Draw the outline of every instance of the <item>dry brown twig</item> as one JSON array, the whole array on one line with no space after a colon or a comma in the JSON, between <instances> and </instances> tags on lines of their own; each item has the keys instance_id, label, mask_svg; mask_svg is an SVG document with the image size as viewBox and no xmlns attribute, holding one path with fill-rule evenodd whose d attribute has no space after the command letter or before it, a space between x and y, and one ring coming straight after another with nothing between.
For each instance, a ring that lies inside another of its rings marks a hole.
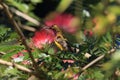
<instances>
[{"instance_id":1,"label":"dry brown twig","mask_svg":"<svg viewBox=\"0 0 120 80\"><path fill-rule=\"evenodd\" d=\"M2 55L5 55L7 53L0 51L1 56Z\"/></svg>"},{"instance_id":2,"label":"dry brown twig","mask_svg":"<svg viewBox=\"0 0 120 80\"><path fill-rule=\"evenodd\" d=\"M29 56L33 59L33 57L31 53L31 51L28 45L27 44L24 34L22 32L16 22L13 18L12 14L10 13L8 7L3 3L0 4L3 6L4 10L10 21L14 26L17 32L20 36L22 40L23 43L27 49L31 56ZM33 64L35 61L33 60Z\"/></svg>"},{"instance_id":3,"label":"dry brown twig","mask_svg":"<svg viewBox=\"0 0 120 80\"><path fill-rule=\"evenodd\" d=\"M33 18L24 13L20 12L20 11L13 8L11 8L9 9L17 15L29 21L30 22L36 24L34 25L40 26L42 24L40 22Z\"/></svg>"},{"instance_id":4,"label":"dry brown twig","mask_svg":"<svg viewBox=\"0 0 120 80\"><path fill-rule=\"evenodd\" d=\"M25 19L34 24L38 26L40 25L40 22L33 18L24 13L20 12L20 11L13 8L10 8L10 10L18 16L19 16ZM34 32L36 31L36 29L32 27L20 24L23 26L19 26L23 29L28 30ZM0 9L3 9L3 7L4 6L0 5Z\"/></svg>"},{"instance_id":5,"label":"dry brown twig","mask_svg":"<svg viewBox=\"0 0 120 80\"><path fill-rule=\"evenodd\" d=\"M35 28L25 25L22 25L22 23L20 27L23 29L33 32L37 31L36 30Z\"/></svg>"},{"instance_id":6,"label":"dry brown twig","mask_svg":"<svg viewBox=\"0 0 120 80\"><path fill-rule=\"evenodd\" d=\"M36 26L40 26L41 24L39 21L33 18L22 12L14 8L10 8L10 10L18 16L19 16L28 21L36 25ZM3 9L3 7L4 6L0 5L0 9Z\"/></svg>"},{"instance_id":7,"label":"dry brown twig","mask_svg":"<svg viewBox=\"0 0 120 80\"><path fill-rule=\"evenodd\" d=\"M38 26L40 25L40 22L29 16L13 8L10 8L10 10L18 16L19 16L25 19L34 24ZM30 26L20 24L22 25L20 27L23 29L34 32L36 31L36 29ZM1 6L0 4L0 9L4 10L3 9L2 4Z\"/></svg>"},{"instance_id":8,"label":"dry brown twig","mask_svg":"<svg viewBox=\"0 0 120 80\"><path fill-rule=\"evenodd\" d=\"M35 19L24 13L14 8L10 8L10 10L18 16L19 16L28 21L36 25L36 27L44 27L45 25ZM27 25L27 27L28 27L28 26Z\"/></svg>"},{"instance_id":9,"label":"dry brown twig","mask_svg":"<svg viewBox=\"0 0 120 80\"><path fill-rule=\"evenodd\" d=\"M100 56L95 59L82 68L81 71L83 71L90 67L91 66L105 57L105 54L104 54ZM108 54L110 54L114 52L115 52L116 49L115 48L111 49L109 52L108 50Z\"/></svg>"},{"instance_id":10,"label":"dry brown twig","mask_svg":"<svg viewBox=\"0 0 120 80\"><path fill-rule=\"evenodd\" d=\"M93 65L97 62L104 58L105 56L105 54L104 54L100 56L95 59L86 65L81 69L80 68L80 72L78 74L79 76L87 69ZM108 54L111 54L115 52L116 50L116 48L111 49L109 52L108 50ZM71 80L75 77L71 77L70 80Z\"/></svg>"},{"instance_id":11,"label":"dry brown twig","mask_svg":"<svg viewBox=\"0 0 120 80\"><path fill-rule=\"evenodd\" d=\"M40 76L40 72L39 67L36 63L31 51L31 50L28 45L26 41L26 39L24 35L19 27L17 23L14 19L12 15L9 10L8 6L0 1L0 3L2 6L4 11L11 23L13 25L20 37L24 46L25 46L27 51L28 51L29 57L30 57L34 67L36 74L35 76L40 77L38 78L42 78ZM42 71L41 70L41 72L42 72Z\"/></svg>"},{"instance_id":12,"label":"dry brown twig","mask_svg":"<svg viewBox=\"0 0 120 80\"><path fill-rule=\"evenodd\" d=\"M15 63L10 62L0 59L0 64L2 64L8 66L13 66L22 71L29 73L33 73L33 71L21 65L19 65ZM0 54L4 55L8 53L2 52L0 52Z\"/></svg>"},{"instance_id":13,"label":"dry brown twig","mask_svg":"<svg viewBox=\"0 0 120 80\"><path fill-rule=\"evenodd\" d=\"M35 28L25 25L21 24L21 22L18 22L19 27L22 29L29 30L27 31L35 32L37 30Z\"/></svg>"},{"instance_id":14,"label":"dry brown twig","mask_svg":"<svg viewBox=\"0 0 120 80\"><path fill-rule=\"evenodd\" d=\"M6 65L9 66L13 66L20 70L21 70L28 73L33 73L33 71L23 66L10 62L0 59L0 64Z\"/></svg>"}]
</instances>

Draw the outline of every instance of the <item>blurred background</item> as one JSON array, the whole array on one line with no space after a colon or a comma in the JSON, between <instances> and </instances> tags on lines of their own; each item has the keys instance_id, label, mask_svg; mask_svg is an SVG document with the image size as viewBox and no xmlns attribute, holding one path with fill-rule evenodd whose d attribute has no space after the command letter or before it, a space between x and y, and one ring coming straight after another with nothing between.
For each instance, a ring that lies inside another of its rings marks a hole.
<instances>
[{"instance_id":1,"label":"blurred background","mask_svg":"<svg viewBox=\"0 0 120 80\"><path fill-rule=\"evenodd\" d=\"M119 65L120 57L120 4L120 0L3 0L3 3L5 3L13 16L14 19L20 27L20 28L24 34L27 40L26 40L32 48L34 44L31 41L35 35L36 32L47 27L47 28L51 28L53 25L57 25L58 29L61 31L61 35L69 42L70 46L74 47L80 50L78 53L76 52L71 53L68 49L68 51L61 51L59 48L58 55L59 59L55 57L51 56L49 57L44 57L45 58L46 64L42 68L49 76L53 76L53 79L59 80L59 79L63 80L67 80L69 78L73 75L77 74L82 67L86 65L92 61L96 58L102 55L106 56L100 61L82 73L81 75L77 76L77 79L72 79L75 80L120 80L120 63ZM10 56L19 52L25 49L25 48L22 44L19 35L16 33L14 28L6 14L1 4L0 7L0 53L3 52L9 53L9 55L4 55L4 56L0 54L0 59L11 60ZM16 71L16 73L11 75L21 77L21 75L23 80L26 80L26 75L24 76L20 73L19 73L15 70L9 72L8 70L8 73L6 68L2 72L3 66L0 66L0 79L8 77L10 78L12 76L6 76L11 72L15 72ZM39 53L42 53L46 56L50 55L55 52L51 49L46 48L45 51L44 51L40 50ZM77 62L73 63L66 63L60 61L64 56L66 60L67 59L69 58ZM36 48L34 54L35 58L39 58L43 57L43 55L37 53L38 49L37 51ZM92 57L91 57L87 59L84 56L85 53L89 53ZM46 36L38 39L36 40L40 41L41 38L42 38L43 42ZM44 53L47 49L49 54ZM65 71L61 72L64 67ZM28 55L25 59L29 59ZM43 37L45 33L46 34L44 31ZM71 67L69 67L69 64L70 64ZM4 72L4 75L1 73ZM54 45L52 45L52 49ZM24 50L23 52L20 53L24 53Z\"/></svg>"}]
</instances>

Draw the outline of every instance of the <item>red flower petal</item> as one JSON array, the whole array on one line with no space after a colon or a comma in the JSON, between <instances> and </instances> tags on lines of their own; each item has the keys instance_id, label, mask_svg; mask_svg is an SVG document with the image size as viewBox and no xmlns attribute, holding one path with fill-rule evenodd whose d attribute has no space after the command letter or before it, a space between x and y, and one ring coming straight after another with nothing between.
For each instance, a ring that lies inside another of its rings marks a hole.
<instances>
[{"instance_id":1,"label":"red flower petal","mask_svg":"<svg viewBox=\"0 0 120 80\"><path fill-rule=\"evenodd\" d=\"M77 18L70 14L58 14L56 17L51 20L46 21L45 23L47 26L51 26L55 24L59 26L59 27L67 32L72 33L76 32L76 31L78 27L79 22L78 18Z\"/></svg>"},{"instance_id":2,"label":"red flower petal","mask_svg":"<svg viewBox=\"0 0 120 80\"><path fill-rule=\"evenodd\" d=\"M55 35L53 30L46 28L44 28L39 31L35 32L35 34L33 38L32 39L33 43L36 48L41 48L39 49L43 48L43 45L52 43L54 41Z\"/></svg>"}]
</instances>

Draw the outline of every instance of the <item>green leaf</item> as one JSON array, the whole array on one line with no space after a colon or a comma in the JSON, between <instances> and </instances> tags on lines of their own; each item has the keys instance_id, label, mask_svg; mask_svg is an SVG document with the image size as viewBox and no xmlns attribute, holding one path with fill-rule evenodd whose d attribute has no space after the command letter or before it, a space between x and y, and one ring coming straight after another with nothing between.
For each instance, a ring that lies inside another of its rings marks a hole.
<instances>
[{"instance_id":1,"label":"green leaf","mask_svg":"<svg viewBox=\"0 0 120 80\"><path fill-rule=\"evenodd\" d=\"M104 79L104 75L100 72L102 71L95 71L94 74L95 79L99 80L103 80Z\"/></svg>"},{"instance_id":2,"label":"green leaf","mask_svg":"<svg viewBox=\"0 0 120 80\"><path fill-rule=\"evenodd\" d=\"M64 73L60 72L56 72L54 75L54 79L60 80L61 77L62 78L64 78L63 75L64 77ZM61 79L61 80L63 80L64 79Z\"/></svg>"},{"instance_id":3,"label":"green leaf","mask_svg":"<svg viewBox=\"0 0 120 80\"><path fill-rule=\"evenodd\" d=\"M80 75L78 79L79 80L86 80L85 76L84 75Z\"/></svg>"},{"instance_id":4,"label":"green leaf","mask_svg":"<svg viewBox=\"0 0 120 80\"><path fill-rule=\"evenodd\" d=\"M64 12L69 6L73 1L74 0L65 1L67 0L61 0L60 3L57 8L56 11L60 12Z\"/></svg>"},{"instance_id":5,"label":"green leaf","mask_svg":"<svg viewBox=\"0 0 120 80\"><path fill-rule=\"evenodd\" d=\"M0 46L0 51L7 53L3 55L2 58L8 60L10 59L12 55L16 54L25 48L23 47L25 46L15 45L4 45Z\"/></svg>"},{"instance_id":6,"label":"green leaf","mask_svg":"<svg viewBox=\"0 0 120 80\"><path fill-rule=\"evenodd\" d=\"M12 69L8 67L5 71L4 74L6 74L17 75L19 73L20 73L16 68L12 68Z\"/></svg>"},{"instance_id":7,"label":"green leaf","mask_svg":"<svg viewBox=\"0 0 120 80\"><path fill-rule=\"evenodd\" d=\"M53 52L56 51L52 48L51 47L48 51L48 54L52 55L56 54Z\"/></svg>"},{"instance_id":8,"label":"green leaf","mask_svg":"<svg viewBox=\"0 0 120 80\"><path fill-rule=\"evenodd\" d=\"M43 1L41 0L31 0L32 3L36 4L37 3L41 3Z\"/></svg>"},{"instance_id":9,"label":"green leaf","mask_svg":"<svg viewBox=\"0 0 120 80\"><path fill-rule=\"evenodd\" d=\"M16 0L7 0L8 4L9 4L17 8L23 12L25 12L25 13L29 11L29 6L26 4Z\"/></svg>"},{"instance_id":10,"label":"green leaf","mask_svg":"<svg viewBox=\"0 0 120 80\"><path fill-rule=\"evenodd\" d=\"M106 35L108 41L111 42L112 42L112 38L110 33L109 31Z\"/></svg>"},{"instance_id":11,"label":"green leaf","mask_svg":"<svg viewBox=\"0 0 120 80\"><path fill-rule=\"evenodd\" d=\"M1 45L0 47L0 51L7 52L16 50L20 51L20 50L24 49L24 46L18 45Z\"/></svg>"}]
</instances>

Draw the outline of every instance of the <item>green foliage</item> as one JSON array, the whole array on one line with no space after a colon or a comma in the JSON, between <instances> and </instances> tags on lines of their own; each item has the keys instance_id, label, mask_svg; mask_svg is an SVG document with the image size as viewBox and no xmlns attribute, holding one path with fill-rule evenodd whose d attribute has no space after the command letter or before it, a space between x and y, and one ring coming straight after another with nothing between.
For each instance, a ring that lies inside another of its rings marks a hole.
<instances>
[{"instance_id":1,"label":"green foliage","mask_svg":"<svg viewBox=\"0 0 120 80\"><path fill-rule=\"evenodd\" d=\"M6 52L8 54L3 55L2 58L4 59L8 59L9 61L10 57L11 56L13 55L16 54L24 49L24 47L19 45L10 45L12 46L8 45L3 45L1 46L0 47L0 51Z\"/></svg>"},{"instance_id":2,"label":"green foliage","mask_svg":"<svg viewBox=\"0 0 120 80\"><path fill-rule=\"evenodd\" d=\"M8 35L11 29L9 28L5 28L5 26L4 25L0 25L1 26L0 29L0 42L7 40L5 39L9 37L9 35ZM3 27L4 27L4 28L3 29Z\"/></svg>"},{"instance_id":3,"label":"green foliage","mask_svg":"<svg viewBox=\"0 0 120 80\"><path fill-rule=\"evenodd\" d=\"M24 3L23 3L19 0L6 0L7 2L8 3L13 6L18 8L20 10L24 12L28 12L30 9L28 5Z\"/></svg>"},{"instance_id":4,"label":"green foliage","mask_svg":"<svg viewBox=\"0 0 120 80\"><path fill-rule=\"evenodd\" d=\"M22 74L21 72L14 68L10 66L11 67L7 67L3 66L5 67L0 66L1 71L0 72L1 73L3 74L0 75L0 79L3 80L26 80L28 76L26 74ZM3 68L5 69L2 69ZM2 72L2 70L3 70L3 71Z\"/></svg>"},{"instance_id":5,"label":"green foliage","mask_svg":"<svg viewBox=\"0 0 120 80\"><path fill-rule=\"evenodd\" d=\"M43 1L41 0L32 0L28 1L20 0L6 0L5 3L9 4L7 5L14 7L12 8L17 8L19 10L25 13L25 14L29 14L27 15L31 16L36 19L39 20L39 18L31 11L36 7L34 6L38 3L41 3ZM28 23L26 24L30 24L32 23ZM24 3L27 2L29 3Z\"/></svg>"},{"instance_id":6,"label":"green foliage","mask_svg":"<svg viewBox=\"0 0 120 80\"><path fill-rule=\"evenodd\" d=\"M19 45L19 42L17 40L18 36L17 33L16 33L10 28L8 28L3 25L1 25L0 30L0 35L1 37L0 41L1 39L0 43L1 41L0 46L0 51L7 53L8 54L6 54L1 57L8 60L11 58L9 57L19 52L24 49L24 46L23 45Z\"/></svg>"},{"instance_id":7,"label":"green foliage","mask_svg":"<svg viewBox=\"0 0 120 80\"><path fill-rule=\"evenodd\" d=\"M113 42L112 38L112 34L109 33L111 32L107 32L104 36L102 36L100 48L103 52L105 52L109 51L112 47Z\"/></svg>"},{"instance_id":8,"label":"green foliage","mask_svg":"<svg viewBox=\"0 0 120 80\"><path fill-rule=\"evenodd\" d=\"M0 25L0 44L5 44L6 41L6 44L10 44L10 41L14 40L15 39L18 38L18 36L16 32L14 32L11 28L9 28L4 25ZM8 43L7 43L8 42ZM12 43L12 42L11 42ZM14 43L13 43L14 44Z\"/></svg>"},{"instance_id":9,"label":"green foliage","mask_svg":"<svg viewBox=\"0 0 120 80\"><path fill-rule=\"evenodd\" d=\"M31 3L35 4L40 3L43 1L41 0L31 0Z\"/></svg>"},{"instance_id":10,"label":"green foliage","mask_svg":"<svg viewBox=\"0 0 120 80\"><path fill-rule=\"evenodd\" d=\"M49 80L64 80L73 79L76 74L78 74L78 80L109 80L113 79L113 80L117 79L112 75L116 75L118 80L119 80L120 75L118 74L114 74L116 70L116 68L119 73L120 71L120 63L119 65L120 57L120 51L118 46L120 46L120 37L115 35L120 35L119 28L119 20L120 12L119 7L117 0L108 0L108 2L103 1L99 0L88 1L86 0L81 0L71 1L68 3L62 0L60 0L60 5L56 8L58 12L64 12L69 8L70 4L73 4L75 10L73 10L75 14L73 14L79 18L80 18L81 24L79 31L72 35L68 33L64 32L65 33L64 38L65 36L65 39L67 34L69 44L71 49L76 49L80 51L62 50L58 49L58 48L54 43L50 45L48 44L44 46L46 48L42 49L36 49L31 42L30 36L26 35L27 39L26 39L30 45L29 46L31 47L32 55L34 58L36 62L40 67L39 68L47 75L43 77L48 79ZM32 64L31 59L24 45L20 42L21 40L19 36L11 26L5 26L5 24L1 23L0 24L0 58L4 60L11 61L15 61L10 57L16 54L20 53L24 54L23 60L17 63L27 67L33 70L36 69L30 64ZM2 2L6 3L9 7L10 9L15 8L35 18L36 19L40 20L40 18L35 15L33 11L36 7L37 4L42 4L43 0L7 0ZM27 80L29 76L31 75L24 72L10 66L11 67L3 66L5 65L0 65L0 80ZM94 64L80 74L79 72L81 72L82 68L88 64L96 58L102 55L103 54L105 54L105 57L95 64ZM16 21L21 22L25 19L15 18L19 16L13 15L16 17L14 17ZM25 22L21 24L28 25L29 25L33 26L31 22L25 21ZM87 35L83 32L87 30L91 31L90 35ZM31 63L27 65L23 64L24 61L28 61ZM88 52L91 57L89 58L85 57L86 52L87 54ZM89 14L89 16L85 15L88 14L81 11L86 10ZM29 33L27 31L23 30L25 35ZM116 51L114 52L110 51L115 47ZM108 52L112 52L113 54L112 55L108 54ZM62 5L67 3L67 5L62 6ZM41 20L45 22L45 19ZM1 54L3 52L6 54ZM55 10L53 13L56 12ZM19 55L18 57L15 58L19 58ZM42 75L44 74L39 74Z\"/></svg>"},{"instance_id":11,"label":"green foliage","mask_svg":"<svg viewBox=\"0 0 120 80\"><path fill-rule=\"evenodd\" d=\"M103 73L100 69L96 68L92 69L90 69L82 74L82 75L79 76L78 80L86 80L88 79L93 80L91 79L96 80L104 80L105 78L104 74Z\"/></svg>"}]
</instances>

